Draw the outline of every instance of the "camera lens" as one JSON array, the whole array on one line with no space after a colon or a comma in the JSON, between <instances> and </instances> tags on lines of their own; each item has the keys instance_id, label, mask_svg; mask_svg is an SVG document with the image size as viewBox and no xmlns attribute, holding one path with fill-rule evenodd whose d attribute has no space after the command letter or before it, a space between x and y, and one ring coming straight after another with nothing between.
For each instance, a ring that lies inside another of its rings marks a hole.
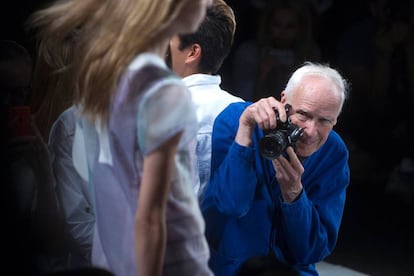
<instances>
[{"instance_id":1,"label":"camera lens","mask_svg":"<svg viewBox=\"0 0 414 276\"><path fill-rule=\"evenodd\" d=\"M279 131L275 131L264 136L259 142L259 149L261 153L262 156L267 159L272 160L276 158L284 151L287 146L287 143L285 135L281 132Z\"/></svg>"}]
</instances>

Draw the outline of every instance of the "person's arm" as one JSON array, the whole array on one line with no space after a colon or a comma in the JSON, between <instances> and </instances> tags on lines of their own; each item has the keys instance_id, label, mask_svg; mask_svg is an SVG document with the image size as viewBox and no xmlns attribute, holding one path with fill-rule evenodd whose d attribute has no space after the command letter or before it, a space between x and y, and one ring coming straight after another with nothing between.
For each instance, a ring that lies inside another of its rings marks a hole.
<instances>
[{"instance_id":1,"label":"person's arm","mask_svg":"<svg viewBox=\"0 0 414 276\"><path fill-rule=\"evenodd\" d=\"M173 172L174 157L176 152L181 133L174 136L154 151L145 157L144 161L142 178L135 221L136 254L138 269L138 276L146 275L151 276L162 275L162 269L165 257L166 241L166 217L167 199Z\"/></svg>"},{"instance_id":2,"label":"person's arm","mask_svg":"<svg viewBox=\"0 0 414 276\"><path fill-rule=\"evenodd\" d=\"M206 210L213 205L224 214L237 217L241 216L247 212L253 201L255 194L256 186L259 180L258 176L262 174L256 170L260 165L254 162L265 162L265 160L259 160L255 159L255 151L258 150L254 142L253 136L257 134L257 127L264 129L276 128L276 120L275 109L280 110L281 120L286 120L286 115L282 104L271 97L261 100L253 104L247 103L239 103L231 104L218 115L213 126L212 146L211 176L206 189L205 198L202 205L202 209Z\"/></svg>"},{"instance_id":3,"label":"person's arm","mask_svg":"<svg viewBox=\"0 0 414 276\"><path fill-rule=\"evenodd\" d=\"M253 139L253 133L255 129L256 125L262 129L272 129L276 128L277 122L276 110L278 112L280 117L281 121L286 122L286 114L284 110L284 105L272 97L267 97L269 98L264 98L247 107L241 115L239 121L239 125L236 136L235 140L239 145L247 147L251 147Z\"/></svg>"},{"instance_id":4,"label":"person's arm","mask_svg":"<svg viewBox=\"0 0 414 276\"><path fill-rule=\"evenodd\" d=\"M304 174L304 187L302 192L293 203L286 202L280 199L278 203L281 211L276 223L279 227L275 237L273 237L274 245L279 259L294 263L314 263L320 261L331 253L335 246L337 239L345 204L346 194L346 189L349 183L348 153L344 144L339 142L339 138L336 136L330 138L327 142L330 147L324 147L307 161L308 165Z\"/></svg>"}]
</instances>

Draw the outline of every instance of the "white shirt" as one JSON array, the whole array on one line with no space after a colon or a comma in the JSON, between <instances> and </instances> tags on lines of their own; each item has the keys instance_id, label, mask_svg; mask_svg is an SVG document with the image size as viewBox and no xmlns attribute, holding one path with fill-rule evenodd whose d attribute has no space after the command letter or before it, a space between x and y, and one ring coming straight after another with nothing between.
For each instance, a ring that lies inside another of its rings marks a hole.
<instances>
[{"instance_id":1,"label":"white shirt","mask_svg":"<svg viewBox=\"0 0 414 276\"><path fill-rule=\"evenodd\" d=\"M210 176L211 146L211 138L214 121L218 114L231 103L245 101L241 98L235 96L220 88L221 79L220 75L197 74L193 74L182 79L191 92L192 98L196 108L199 129L197 135L197 144L196 151L200 182L200 187L195 187L195 191L200 201L201 199Z\"/></svg>"}]
</instances>

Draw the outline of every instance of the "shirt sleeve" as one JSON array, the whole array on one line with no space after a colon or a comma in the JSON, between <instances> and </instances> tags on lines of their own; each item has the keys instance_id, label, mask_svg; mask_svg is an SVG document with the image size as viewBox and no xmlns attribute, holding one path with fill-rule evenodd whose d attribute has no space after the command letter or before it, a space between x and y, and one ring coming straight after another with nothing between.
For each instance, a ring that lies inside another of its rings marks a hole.
<instances>
[{"instance_id":1,"label":"shirt sleeve","mask_svg":"<svg viewBox=\"0 0 414 276\"><path fill-rule=\"evenodd\" d=\"M345 146L340 140L338 136L332 133L323 148L313 156L313 166L305 168L306 172L312 177L306 176L307 181L305 184L304 190L298 200L293 203L286 203L279 200L279 207L281 211L278 217L278 222L281 230L277 232L275 239L278 243L276 253L280 259L287 259L294 262L299 260L305 263L312 263L317 262L329 255L335 247L344 209L346 196L346 189L349 183L350 177L349 168L347 164L348 160L348 152ZM326 156L323 159L321 155Z\"/></svg>"},{"instance_id":2,"label":"shirt sleeve","mask_svg":"<svg viewBox=\"0 0 414 276\"><path fill-rule=\"evenodd\" d=\"M142 100L138 109L137 127L138 143L144 155L147 155L177 133L182 132L182 136L180 142L179 148L184 147L194 139L197 131L197 120L195 110L190 93L180 79L175 80L166 80L157 84L144 95Z\"/></svg>"}]
</instances>

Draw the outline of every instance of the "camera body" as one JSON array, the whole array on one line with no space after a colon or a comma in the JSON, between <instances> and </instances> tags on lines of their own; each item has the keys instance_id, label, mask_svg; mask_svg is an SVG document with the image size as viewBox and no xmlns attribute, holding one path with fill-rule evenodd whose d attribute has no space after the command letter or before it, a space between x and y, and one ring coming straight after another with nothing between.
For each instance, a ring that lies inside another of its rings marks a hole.
<instances>
[{"instance_id":1,"label":"camera body","mask_svg":"<svg viewBox=\"0 0 414 276\"><path fill-rule=\"evenodd\" d=\"M292 123L289 117L287 118L286 122L281 122L278 114L276 110L277 121L277 125L275 129L265 132L264 137L260 139L259 144L259 149L262 156L268 160L272 160L276 158L285 151L288 146L295 148L296 141L301 137L303 133L303 129ZM289 116L290 104L285 105L286 114Z\"/></svg>"}]
</instances>

